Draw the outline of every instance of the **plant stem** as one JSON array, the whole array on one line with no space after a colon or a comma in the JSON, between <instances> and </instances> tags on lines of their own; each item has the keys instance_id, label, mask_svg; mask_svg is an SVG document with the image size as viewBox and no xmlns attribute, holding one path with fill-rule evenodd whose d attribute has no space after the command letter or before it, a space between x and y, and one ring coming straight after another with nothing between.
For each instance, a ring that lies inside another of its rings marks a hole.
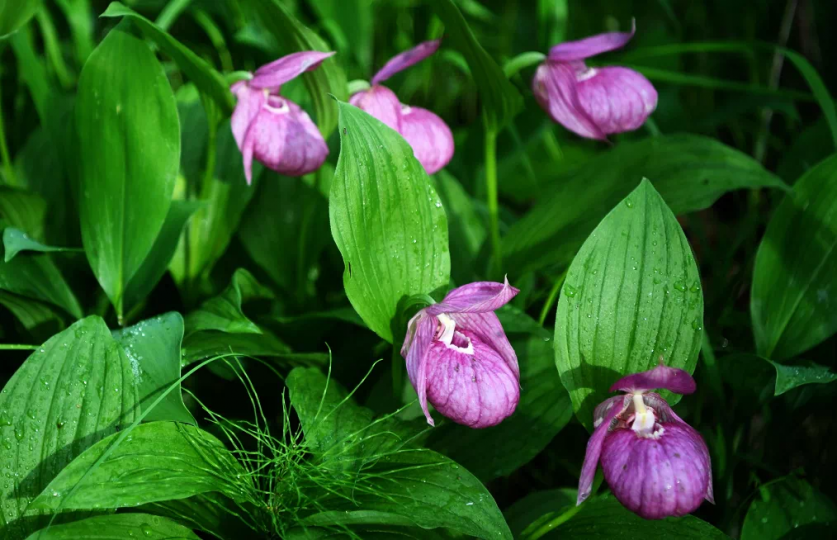
<instances>
[{"instance_id":1,"label":"plant stem","mask_svg":"<svg viewBox=\"0 0 837 540\"><path fill-rule=\"evenodd\" d=\"M16 344L0 344L0 350L36 350L40 347L36 345Z\"/></svg>"},{"instance_id":2,"label":"plant stem","mask_svg":"<svg viewBox=\"0 0 837 540\"><path fill-rule=\"evenodd\" d=\"M557 297L561 287L565 280L568 270L565 270L558 278L555 282L543 307L539 319L539 323L542 327L549 313L549 312Z\"/></svg>"},{"instance_id":3,"label":"plant stem","mask_svg":"<svg viewBox=\"0 0 837 540\"><path fill-rule=\"evenodd\" d=\"M497 174L496 145L497 132L492 129L487 129L485 133L485 173L487 193L487 204L489 213L491 241L493 258L489 273L489 275L498 275L502 270L502 247L500 242L498 197Z\"/></svg>"},{"instance_id":4,"label":"plant stem","mask_svg":"<svg viewBox=\"0 0 837 540\"><path fill-rule=\"evenodd\" d=\"M545 524L530 534L525 536L525 540L536 540L542 537L570 519L580 510L581 506L574 506L569 509Z\"/></svg>"},{"instance_id":5,"label":"plant stem","mask_svg":"<svg viewBox=\"0 0 837 540\"><path fill-rule=\"evenodd\" d=\"M4 180L7 185L18 186L17 181L9 154L6 140L2 104L2 94L0 91L0 156L2 160L4 168Z\"/></svg>"}]
</instances>

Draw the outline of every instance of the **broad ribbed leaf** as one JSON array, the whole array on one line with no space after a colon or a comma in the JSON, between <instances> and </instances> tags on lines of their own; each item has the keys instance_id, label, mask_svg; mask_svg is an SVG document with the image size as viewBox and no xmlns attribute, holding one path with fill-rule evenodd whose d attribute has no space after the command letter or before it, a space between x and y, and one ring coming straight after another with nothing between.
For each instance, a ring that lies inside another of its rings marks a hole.
<instances>
[{"instance_id":1,"label":"broad ribbed leaf","mask_svg":"<svg viewBox=\"0 0 837 540\"><path fill-rule=\"evenodd\" d=\"M547 523L569 512L574 512L577 499L577 489L563 488L544 491L536 491L519 500L503 513L515 538L525 538L530 534L536 531ZM548 534L543 538L549 538Z\"/></svg>"},{"instance_id":2,"label":"broad ribbed leaf","mask_svg":"<svg viewBox=\"0 0 837 540\"><path fill-rule=\"evenodd\" d=\"M171 520L154 515L134 513L97 516L61 525L56 525L33 534L26 540L123 540L127 538L132 538L152 540L201 540L191 530Z\"/></svg>"},{"instance_id":3,"label":"broad ribbed leaf","mask_svg":"<svg viewBox=\"0 0 837 540\"><path fill-rule=\"evenodd\" d=\"M43 335L48 336L53 334L63 327L61 320L55 310L49 304L0 290L0 304L7 308L20 322L26 329L38 336ZM49 330L50 323L54 323L52 330ZM44 333L40 332L44 329Z\"/></svg>"},{"instance_id":4,"label":"broad ribbed leaf","mask_svg":"<svg viewBox=\"0 0 837 540\"><path fill-rule=\"evenodd\" d=\"M287 54L302 51L332 51L321 38L291 15L284 3L279 0L247 0L255 9L261 23L282 46ZM324 61L319 68L302 75L313 103L316 123L325 138L331 134L338 122L337 108L334 100L330 95L339 100L347 99L347 83L345 74L336 59L331 58Z\"/></svg>"},{"instance_id":5,"label":"broad ribbed leaf","mask_svg":"<svg viewBox=\"0 0 837 540\"><path fill-rule=\"evenodd\" d=\"M40 5L40 0L0 0L0 40L15 32L29 20L35 13Z\"/></svg>"},{"instance_id":6,"label":"broad ribbed leaf","mask_svg":"<svg viewBox=\"0 0 837 540\"><path fill-rule=\"evenodd\" d=\"M201 92L211 97L217 104L225 115L229 115L233 110L235 102L228 86L221 75L209 64L166 32L144 17L118 2L112 2L100 17L124 17L134 23L138 27L145 37L153 41L157 46L177 63L180 68Z\"/></svg>"},{"instance_id":7,"label":"broad ribbed leaf","mask_svg":"<svg viewBox=\"0 0 837 540\"><path fill-rule=\"evenodd\" d=\"M83 250L79 248L70 248L50 246L45 245L31 238L24 232L18 229L11 227L7 227L3 232L3 243L5 251L4 261L8 263L21 251L50 252L82 252Z\"/></svg>"},{"instance_id":8,"label":"broad ribbed leaf","mask_svg":"<svg viewBox=\"0 0 837 540\"><path fill-rule=\"evenodd\" d=\"M486 481L509 474L527 463L543 450L571 419L573 410L569 395L562 389L560 379L554 368L554 356L551 340L540 336L519 336L510 337L511 343L517 353L521 369L521 392L520 401L513 415L494 427L476 430L456 424L448 423L432 431L427 446L442 453L465 467L481 480ZM505 319L501 317L507 332Z\"/></svg>"},{"instance_id":9,"label":"broad ribbed leaf","mask_svg":"<svg viewBox=\"0 0 837 540\"><path fill-rule=\"evenodd\" d=\"M648 177L674 213L678 215L707 208L728 191L745 188L772 187L782 189L787 187L751 157L711 139L693 135L648 138L636 143L623 143L602 155L564 172L550 183L533 209L511 227L503 240L504 262L522 272L552 265L562 266L570 262L584 240L606 213L633 190L637 178Z\"/></svg>"},{"instance_id":10,"label":"broad ribbed leaf","mask_svg":"<svg viewBox=\"0 0 837 540\"><path fill-rule=\"evenodd\" d=\"M172 312L139 323L130 327L114 331L113 336L120 343L127 354L138 390L140 407L143 412L164 392L174 383L177 388L170 393L145 416L145 421L166 420L196 424L195 420L183 403L179 380L181 376L181 346L184 330L183 317L178 313Z\"/></svg>"},{"instance_id":11,"label":"broad ribbed leaf","mask_svg":"<svg viewBox=\"0 0 837 540\"><path fill-rule=\"evenodd\" d=\"M142 301L154 288L166 272L177 248L182 232L192 216L202 207L202 203L195 201L172 201L167 216L150 252L129 282L124 294L124 300L123 304L127 309L131 309Z\"/></svg>"},{"instance_id":12,"label":"broad ribbed leaf","mask_svg":"<svg viewBox=\"0 0 837 540\"><path fill-rule=\"evenodd\" d=\"M329 209L332 236L343 257L345 266L343 281L348 298L365 323L381 337L391 343L394 339L392 326L400 302L414 294L427 294L448 284L450 271L446 215L441 202L424 169L414 157L411 147L396 132L366 113L348 104L339 103L341 150L331 189Z\"/></svg>"},{"instance_id":13,"label":"broad ribbed leaf","mask_svg":"<svg viewBox=\"0 0 837 540\"><path fill-rule=\"evenodd\" d=\"M812 363L805 365L796 365L790 366L779 364L775 362L770 362L774 367L776 371L776 380L774 393L775 397L797 387L808 384L825 384L837 380L837 374L831 372L829 368Z\"/></svg>"},{"instance_id":14,"label":"broad ribbed leaf","mask_svg":"<svg viewBox=\"0 0 837 540\"><path fill-rule=\"evenodd\" d=\"M690 373L694 372L702 335L703 300L697 266L689 244L674 215L648 180L643 180L638 187L603 219L584 244L570 266L558 304L555 334L555 359L563 383L569 392L578 419L588 428L592 427L594 407L609 396L608 388L622 376L650 369L663 357L667 365L684 369ZM673 405L681 396L665 391L661 394Z\"/></svg>"},{"instance_id":15,"label":"broad ribbed leaf","mask_svg":"<svg viewBox=\"0 0 837 540\"><path fill-rule=\"evenodd\" d=\"M813 347L837 331L837 275L834 271L837 263L837 161L837 154L817 165L796 182L792 191L779 206L770 221L756 255L751 298L751 314L758 353L765 357L780 360L792 357Z\"/></svg>"},{"instance_id":16,"label":"broad ribbed leaf","mask_svg":"<svg viewBox=\"0 0 837 540\"><path fill-rule=\"evenodd\" d=\"M180 499L207 492L220 492L234 498L241 497L249 481L245 470L219 440L207 432L193 426L171 422L153 422L139 425L94 468L94 465L114 443L120 434L114 434L92 446L63 469L32 503L32 507L45 510L96 509L112 509L174 499Z\"/></svg>"},{"instance_id":17,"label":"broad ribbed leaf","mask_svg":"<svg viewBox=\"0 0 837 540\"><path fill-rule=\"evenodd\" d=\"M789 478L783 481L761 488L759 493L751 503L741 530L741 540L777 540L794 531L796 528L818 524L830 524L837 520L837 507L828 497L816 490L806 481L794 478ZM814 535L809 538L825 538Z\"/></svg>"},{"instance_id":18,"label":"broad ribbed leaf","mask_svg":"<svg viewBox=\"0 0 837 540\"><path fill-rule=\"evenodd\" d=\"M497 132L507 125L523 106L522 96L506 77L499 65L492 59L479 43L453 0L428 0L445 26L446 38L464 55L481 96L485 126L490 131Z\"/></svg>"},{"instance_id":19,"label":"broad ribbed leaf","mask_svg":"<svg viewBox=\"0 0 837 540\"><path fill-rule=\"evenodd\" d=\"M34 192L8 186L0 186L0 216L11 226L26 231L35 239L42 239L44 235L44 228L47 211L47 203L41 196Z\"/></svg>"},{"instance_id":20,"label":"broad ribbed leaf","mask_svg":"<svg viewBox=\"0 0 837 540\"><path fill-rule=\"evenodd\" d=\"M87 317L51 338L29 357L8 382L0 395L0 468L14 476L0 484L0 536L5 540L22 539L45 524L28 505L63 469L89 446L133 422L138 398L129 360L100 317Z\"/></svg>"},{"instance_id":21,"label":"broad ribbed leaf","mask_svg":"<svg viewBox=\"0 0 837 540\"><path fill-rule=\"evenodd\" d=\"M256 533L252 528L252 523L247 521L252 508L243 507L231 499L218 493L204 493L190 498L165 501L150 504L140 507L139 510L167 517L191 528L208 532L221 540L263 540L263 535Z\"/></svg>"},{"instance_id":22,"label":"broad ribbed leaf","mask_svg":"<svg viewBox=\"0 0 837 540\"><path fill-rule=\"evenodd\" d=\"M179 163L180 141L176 103L164 71L147 44L130 32L130 22L125 21L109 32L87 61L80 77L75 116L79 147L80 175L80 213L83 244L94 273L121 317L125 288L151 250L167 216Z\"/></svg>"},{"instance_id":23,"label":"broad ribbed leaf","mask_svg":"<svg viewBox=\"0 0 837 540\"><path fill-rule=\"evenodd\" d=\"M219 295L206 301L198 309L186 315L186 334L190 335L194 332L206 330L212 330L230 333L245 333L260 334L262 330L243 313L243 304L253 299L273 299L273 293L268 289L262 286L247 270L240 268L233 275L230 285Z\"/></svg>"},{"instance_id":24,"label":"broad ribbed leaf","mask_svg":"<svg viewBox=\"0 0 837 540\"><path fill-rule=\"evenodd\" d=\"M663 520L646 520L637 516L625 508L611 495L606 495L587 502L576 515L540 538L546 540L559 539L573 539L602 540L616 538L627 540L647 540L651 538L676 538L680 540L729 540L728 536L708 523L693 516L687 516L680 518L670 518Z\"/></svg>"}]
</instances>

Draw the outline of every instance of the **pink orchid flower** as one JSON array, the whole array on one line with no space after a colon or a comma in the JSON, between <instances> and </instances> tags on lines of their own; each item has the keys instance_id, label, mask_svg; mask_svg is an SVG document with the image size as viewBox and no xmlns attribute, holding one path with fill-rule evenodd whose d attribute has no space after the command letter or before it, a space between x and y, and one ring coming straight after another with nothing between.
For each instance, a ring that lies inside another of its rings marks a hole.
<instances>
[{"instance_id":1,"label":"pink orchid flower","mask_svg":"<svg viewBox=\"0 0 837 540\"><path fill-rule=\"evenodd\" d=\"M507 280L503 283L489 282L476 282L454 289L441 302L422 309L409 322L407 335L401 353L406 360L408 374L428 423L436 425L428 410L428 401L442 414L456 422L474 428L484 428L498 424L514 412L520 397L518 360L494 311L511 300L520 291L510 286Z\"/></svg>"},{"instance_id":2,"label":"pink orchid flower","mask_svg":"<svg viewBox=\"0 0 837 540\"><path fill-rule=\"evenodd\" d=\"M588 67L583 60L601 53L621 48L634 36L635 28L629 33L604 33L577 41L562 43L551 48L546 60L537 70L533 82L533 92L539 104L555 121L571 131L583 137L606 141L608 134L619 133L639 129L656 107L658 96L654 87L644 76L630 69L616 66L606 67Z\"/></svg>"},{"instance_id":3,"label":"pink orchid flower","mask_svg":"<svg viewBox=\"0 0 837 540\"><path fill-rule=\"evenodd\" d=\"M230 88L239 100L231 117L231 126L236 142L243 155L245 175L249 185L252 179L252 163L253 157L269 168L287 176L301 176L317 170L328 156L328 148L321 134L306 112L293 102L279 95L281 86L305 72L314 70L335 52L305 51L288 55L259 68L251 79L237 82Z\"/></svg>"},{"instance_id":4,"label":"pink orchid flower","mask_svg":"<svg viewBox=\"0 0 837 540\"><path fill-rule=\"evenodd\" d=\"M379 84L393 75L421 61L436 52L440 43L439 39L423 43L392 58L373 78L371 88L352 94L349 103L365 111L402 135L413 149L415 157L423 166L428 174L434 174L448 164L454 154L454 143L452 133L443 120L433 113L422 108L403 105L391 90Z\"/></svg>"},{"instance_id":5,"label":"pink orchid flower","mask_svg":"<svg viewBox=\"0 0 837 540\"><path fill-rule=\"evenodd\" d=\"M628 509L646 519L660 519L671 516L683 516L697 509L704 499L714 503L710 455L706 445L699 433L680 418L660 395L649 390L662 388L681 395L695 392L696 383L685 370L665 366L661 360L660 364L652 370L627 376L616 382L609 390L626 393L608 399L597 406L594 412L594 432L589 440L580 478L577 505L589 497L597 465L601 460L604 476L616 498Z\"/></svg>"}]
</instances>

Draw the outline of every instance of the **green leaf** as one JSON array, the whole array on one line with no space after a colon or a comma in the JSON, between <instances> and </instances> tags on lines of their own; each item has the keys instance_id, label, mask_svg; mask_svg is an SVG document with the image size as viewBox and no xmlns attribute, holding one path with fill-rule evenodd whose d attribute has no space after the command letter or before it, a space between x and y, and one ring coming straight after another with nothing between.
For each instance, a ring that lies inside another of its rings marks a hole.
<instances>
[{"instance_id":1,"label":"green leaf","mask_svg":"<svg viewBox=\"0 0 837 540\"><path fill-rule=\"evenodd\" d=\"M249 482L249 475L218 439L205 431L190 425L170 422L152 422L134 427L128 436L94 469L94 465L120 434L114 434L98 442L65 467L31 504L33 508L48 510L92 509L97 508L112 509L174 499L180 499L207 492L221 492L235 499L241 498Z\"/></svg>"},{"instance_id":2,"label":"green leaf","mask_svg":"<svg viewBox=\"0 0 837 540\"><path fill-rule=\"evenodd\" d=\"M761 494L754 499L745 517L741 532L741 540L778 540L798 527L817 524L828 524L837 520L837 508L830 499L815 489L806 481L792 477L760 488Z\"/></svg>"},{"instance_id":3,"label":"green leaf","mask_svg":"<svg viewBox=\"0 0 837 540\"><path fill-rule=\"evenodd\" d=\"M15 32L32 18L40 6L40 0L0 0L0 41Z\"/></svg>"},{"instance_id":4,"label":"green leaf","mask_svg":"<svg viewBox=\"0 0 837 540\"><path fill-rule=\"evenodd\" d=\"M252 508L247 508L223 495L210 492L183 499L163 501L142 506L137 510L167 517L193 529L206 531L223 540L263 540L263 535L257 533L251 529L252 525L245 520L252 512Z\"/></svg>"},{"instance_id":5,"label":"green leaf","mask_svg":"<svg viewBox=\"0 0 837 540\"><path fill-rule=\"evenodd\" d=\"M253 299L271 299L275 296L270 290L264 287L245 269L239 268L233 275L230 285L219 295L203 303L200 308L186 315L186 331L187 335L204 330L214 330L230 333L246 333L259 334L263 331L245 315L242 308L243 304Z\"/></svg>"},{"instance_id":6,"label":"green leaf","mask_svg":"<svg viewBox=\"0 0 837 540\"><path fill-rule=\"evenodd\" d=\"M577 489L562 488L550 490L534 492L519 500L504 512L508 524L515 538L524 538L549 522L574 511L576 507ZM549 533L541 538L550 538Z\"/></svg>"},{"instance_id":7,"label":"green leaf","mask_svg":"<svg viewBox=\"0 0 837 540\"><path fill-rule=\"evenodd\" d=\"M212 66L155 24L136 12L118 2L112 2L100 17L123 17L132 21L145 37L153 41L163 51L176 62L180 68L202 93L211 97L222 110L224 115L230 115L235 105L233 96L223 77Z\"/></svg>"},{"instance_id":8,"label":"green leaf","mask_svg":"<svg viewBox=\"0 0 837 540\"><path fill-rule=\"evenodd\" d=\"M729 540L728 536L711 525L693 516L687 516L680 518L669 518L662 520L644 520L623 507L612 495L605 495L585 503L577 514L541 538L545 539L605 539L618 538L626 540L647 540L651 538L675 538L683 540Z\"/></svg>"},{"instance_id":9,"label":"green leaf","mask_svg":"<svg viewBox=\"0 0 837 540\"><path fill-rule=\"evenodd\" d=\"M339 100L347 99L347 82L345 74L335 58L328 58L316 70L303 74L303 78L313 103L316 122L323 136L327 138L332 132L337 124L337 108L334 101L329 95ZM261 23L288 53L303 51L329 51L330 49L320 37L293 17L283 3L278 0L248 0L258 15Z\"/></svg>"},{"instance_id":10,"label":"green leaf","mask_svg":"<svg viewBox=\"0 0 837 540\"><path fill-rule=\"evenodd\" d=\"M777 360L790 358L815 346L837 331L837 278L833 270L837 261L837 154L813 168L795 183L792 191L777 208L769 223L756 255L750 306L757 351L762 356Z\"/></svg>"},{"instance_id":11,"label":"green leaf","mask_svg":"<svg viewBox=\"0 0 837 540\"><path fill-rule=\"evenodd\" d=\"M7 223L13 227L27 231L33 237L37 239L43 238L47 209L47 203L41 196L34 192L8 186L0 186L0 217L4 218Z\"/></svg>"},{"instance_id":12,"label":"green leaf","mask_svg":"<svg viewBox=\"0 0 837 540\"><path fill-rule=\"evenodd\" d=\"M446 37L464 56L468 64L476 86L480 90L485 126L489 131L500 132L523 107L523 100L521 95L505 76L502 70L481 46L454 2L450 0L429 0L435 11L445 25Z\"/></svg>"},{"instance_id":13,"label":"green leaf","mask_svg":"<svg viewBox=\"0 0 837 540\"><path fill-rule=\"evenodd\" d=\"M191 530L168 519L153 515L135 513L96 516L66 524L52 526L31 535L27 540L123 540L127 538L144 538L150 540L201 540Z\"/></svg>"},{"instance_id":14,"label":"green leaf","mask_svg":"<svg viewBox=\"0 0 837 540\"><path fill-rule=\"evenodd\" d=\"M184 330L183 318L179 313L171 312L139 323L130 327L114 331L113 336L122 346L126 353L130 362L135 382L138 388L140 408L144 411L156 400L158 396L172 385L176 384L177 389L169 394L145 417L144 421L166 420L197 424L194 418L183 403L179 380L181 376L181 346Z\"/></svg>"},{"instance_id":15,"label":"green leaf","mask_svg":"<svg viewBox=\"0 0 837 540\"><path fill-rule=\"evenodd\" d=\"M264 328L260 328L261 334L233 334L214 330L192 332L183 342L183 367L199 360L227 353L236 353L246 356L275 356L282 357L291 353L291 349L276 336Z\"/></svg>"},{"instance_id":16,"label":"green leaf","mask_svg":"<svg viewBox=\"0 0 837 540\"><path fill-rule=\"evenodd\" d=\"M775 396L778 396L794 388L807 384L823 384L832 382L837 380L837 374L832 373L827 367L811 363L807 366L788 366L769 361L776 369Z\"/></svg>"},{"instance_id":17,"label":"green leaf","mask_svg":"<svg viewBox=\"0 0 837 540\"><path fill-rule=\"evenodd\" d=\"M202 203L195 201L172 201L165 220L151 250L129 282L125 290L123 304L127 309L131 309L144 299L153 289L166 272L167 268L175 253L182 232L192 216L202 207Z\"/></svg>"},{"instance_id":18,"label":"green leaf","mask_svg":"<svg viewBox=\"0 0 837 540\"><path fill-rule=\"evenodd\" d=\"M148 46L129 31L130 23L126 21L110 31L87 61L80 76L75 118L79 145L80 177L80 213L83 244L93 271L121 318L125 288L151 250L167 216L178 169L180 146L179 128L175 99L163 69Z\"/></svg>"},{"instance_id":19,"label":"green leaf","mask_svg":"<svg viewBox=\"0 0 837 540\"><path fill-rule=\"evenodd\" d=\"M648 180L643 180L638 187L603 219L584 244L570 266L557 307L555 338L555 360L563 383L569 392L577 417L588 429L592 429L593 408L609 396L609 387L622 376L651 369L662 355L669 366L694 372L702 336L703 300L697 267L689 244L673 213ZM663 390L662 395L673 405L680 399L679 395Z\"/></svg>"},{"instance_id":20,"label":"green leaf","mask_svg":"<svg viewBox=\"0 0 837 540\"><path fill-rule=\"evenodd\" d=\"M354 54L361 72L368 73L372 68L372 62L374 27L373 0L320 0L310 4L311 8L318 12L324 26L332 35L339 34L342 40L334 39L342 59Z\"/></svg>"},{"instance_id":21,"label":"green leaf","mask_svg":"<svg viewBox=\"0 0 837 540\"><path fill-rule=\"evenodd\" d=\"M543 193L535 207L511 227L503 240L504 262L521 272L569 263L586 237L609 210L632 191L638 178L648 177L673 211L678 215L707 208L726 192L737 189L765 187L786 188L783 183L750 157L709 138L692 135L677 135L650 138L634 143L625 143L576 167L561 172Z\"/></svg>"},{"instance_id":22,"label":"green leaf","mask_svg":"<svg viewBox=\"0 0 837 540\"><path fill-rule=\"evenodd\" d=\"M60 330L63 326L62 322L59 316L48 304L4 291L0 290L0 303L12 312L12 313L28 331L37 336L44 335L48 336L53 334Z\"/></svg>"},{"instance_id":23,"label":"green leaf","mask_svg":"<svg viewBox=\"0 0 837 540\"><path fill-rule=\"evenodd\" d=\"M53 252L84 252L79 248L71 248L47 246L31 238L24 232L16 228L8 227L3 231L3 242L5 250L4 262L9 263L20 251Z\"/></svg>"},{"instance_id":24,"label":"green leaf","mask_svg":"<svg viewBox=\"0 0 837 540\"><path fill-rule=\"evenodd\" d=\"M467 283L473 275L473 269L481 248L487 237L487 231L485 221L478 215L474 201L461 185L458 180L444 170L440 170L434 177L436 181L435 185L448 217L451 252L451 272L453 280L458 283Z\"/></svg>"},{"instance_id":25,"label":"green leaf","mask_svg":"<svg viewBox=\"0 0 837 540\"><path fill-rule=\"evenodd\" d=\"M527 463L543 450L571 419L573 410L569 395L562 387L560 379L555 369L551 340L540 337L515 336L510 338L518 357L521 368L521 392L520 401L514 414L496 427L476 430L456 424L448 423L432 431L427 446L449 457L466 468L481 480L486 481L509 474Z\"/></svg>"},{"instance_id":26,"label":"green leaf","mask_svg":"<svg viewBox=\"0 0 837 540\"><path fill-rule=\"evenodd\" d=\"M314 526L369 524L397 525L429 529L446 528L461 534L484 539L511 539L512 535L496 503L487 489L477 478L448 458L431 450L418 449L400 451L382 457L365 471L371 474L364 484L365 489L356 491L351 499L341 497L330 499L324 506L329 509L306 518L304 524Z\"/></svg>"},{"instance_id":27,"label":"green leaf","mask_svg":"<svg viewBox=\"0 0 837 540\"><path fill-rule=\"evenodd\" d=\"M369 327L386 341L393 342L393 322L398 313L399 303L415 294L427 294L449 284L450 262L445 211L423 167L414 157L411 147L393 130L364 112L348 104L339 103L341 150L330 193L329 210L332 236L342 255L345 266L343 284L351 304Z\"/></svg>"},{"instance_id":28,"label":"green leaf","mask_svg":"<svg viewBox=\"0 0 837 540\"><path fill-rule=\"evenodd\" d=\"M299 179L265 173L257 189L251 188L257 192L241 221L239 237L246 251L277 285L287 292L300 293L299 284L309 282L309 272L327 245L329 236L328 225L327 200L315 189Z\"/></svg>"},{"instance_id":29,"label":"green leaf","mask_svg":"<svg viewBox=\"0 0 837 540\"><path fill-rule=\"evenodd\" d=\"M0 483L0 536L6 540L22 539L45 524L28 506L29 501L40 493L63 469L89 446L133 422L138 398L128 358L116 342L102 319L89 316L48 340L26 360L0 394L0 469L14 474L16 480Z\"/></svg>"},{"instance_id":30,"label":"green leaf","mask_svg":"<svg viewBox=\"0 0 837 540\"><path fill-rule=\"evenodd\" d=\"M82 309L73 293L60 271L47 254L25 254L14 258L8 262L0 261L0 289L23 296L53 304L61 308L77 319L83 316Z\"/></svg>"}]
</instances>

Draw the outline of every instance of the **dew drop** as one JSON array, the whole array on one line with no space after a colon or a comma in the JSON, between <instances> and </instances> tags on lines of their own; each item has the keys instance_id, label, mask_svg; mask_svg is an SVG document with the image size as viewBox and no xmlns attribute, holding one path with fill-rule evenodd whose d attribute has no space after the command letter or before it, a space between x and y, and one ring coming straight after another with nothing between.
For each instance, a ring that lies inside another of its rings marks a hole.
<instances>
[{"instance_id":1,"label":"dew drop","mask_svg":"<svg viewBox=\"0 0 837 540\"><path fill-rule=\"evenodd\" d=\"M634 208L634 204L632 200L630 198L626 198L625 201L626 206L629 208Z\"/></svg>"},{"instance_id":2,"label":"dew drop","mask_svg":"<svg viewBox=\"0 0 837 540\"><path fill-rule=\"evenodd\" d=\"M575 296L578 292L576 288L571 285L567 283L564 286L564 292L567 296L571 298Z\"/></svg>"},{"instance_id":3,"label":"dew drop","mask_svg":"<svg viewBox=\"0 0 837 540\"><path fill-rule=\"evenodd\" d=\"M673 287L677 290L681 292L685 292L686 290L686 285L684 282L680 281L676 281L673 285Z\"/></svg>"}]
</instances>

